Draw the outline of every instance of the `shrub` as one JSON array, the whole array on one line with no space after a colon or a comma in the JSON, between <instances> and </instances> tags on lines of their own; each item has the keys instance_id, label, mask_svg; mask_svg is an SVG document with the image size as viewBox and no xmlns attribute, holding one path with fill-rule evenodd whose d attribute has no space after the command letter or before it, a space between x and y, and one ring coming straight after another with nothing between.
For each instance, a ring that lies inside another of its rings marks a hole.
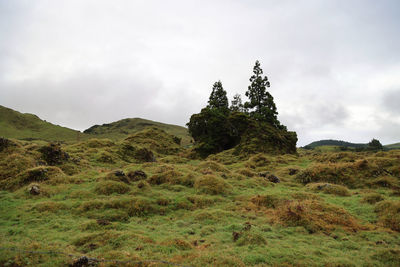
<instances>
[{"instance_id":1,"label":"shrub","mask_svg":"<svg viewBox=\"0 0 400 267\"><path fill-rule=\"evenodd\" d=\"M221 178L214 175L206 175L196 179L194 186L196 189L202 192L209 194L217 195L218 194L225 194L229 192L231 188L231 187L226 181Z\"/></svg>"},{"instance_id":2,"label":"shrub","mask_svg":"<svg viewBox=\"0 0 400 267\"><path fill-rule=\"evenodd\" d=\"M110 195L114 193L120 194L124 194L130 191L130 187L127 185L123 183L114 181L100 181L102 182L98 182L95 188L95 192L99 194L108 195Z\"/></svg>"}]
</instances>

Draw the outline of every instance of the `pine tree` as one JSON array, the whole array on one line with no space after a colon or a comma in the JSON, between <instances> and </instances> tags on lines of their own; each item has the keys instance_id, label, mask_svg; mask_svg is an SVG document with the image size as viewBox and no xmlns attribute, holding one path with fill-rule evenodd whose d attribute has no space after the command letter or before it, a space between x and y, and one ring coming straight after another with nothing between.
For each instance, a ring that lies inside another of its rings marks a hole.
<instances>
[{"instance_id":1,"label":"pine tree","mask_svg":"<svg viewBox=\"0 0 400 267\"><path fill-rule=\"evenodd\" d=\"M244 107L242 103L242 100L240 94L235 94L232 101L231 102L230 110L233 111L240 112L244 112Z\"/></svg>"},{"instance_id":2,"label":"pine tree","mask_svg":"<svg viewBox=\"0 0 400 267\"><path fill-rule=\"evenodd\" d=\"M270 86L267 76L263 76L263 70L261 69L259 61L257 60L253 69L253 74L250 79L251 83L245 95L249 98L249 102L245 102L244 108L249 109L250 115L252 117L259 121L267 122L278 128L281 127L277 117L278 112L272 96L267 90Z\"/></svg>"},{"instance_id":3,"label":"pine tree","mask_svg":"<svg viewBox=\"0 0 400 267\"><path fill-rule=\"evenodd\" d=\"M228 109L228 100L226 91L223 88L221 81L218 81L213 84L212 92L209 98L208 105L209 109L219 109L223 111L227 111Z\"/></svg>"}]
</instances>

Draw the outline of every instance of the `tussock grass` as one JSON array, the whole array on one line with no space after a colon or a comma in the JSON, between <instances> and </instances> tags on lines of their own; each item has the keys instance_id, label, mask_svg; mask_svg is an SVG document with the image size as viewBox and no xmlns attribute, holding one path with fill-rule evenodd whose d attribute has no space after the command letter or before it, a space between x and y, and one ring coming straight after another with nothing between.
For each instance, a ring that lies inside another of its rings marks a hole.
<instances>
[{"instance_id":1,"label":"tussock grass","mask_svg":"<svg viewBox=\"0 0 400 267\"><path fill-rule=\"evenodd\" d=\"M298 154L285 155L257 154L235 154L235 149L210 156L206 159L190 158L190 150L163 154L151 148L168 149L170 140L156 144L157 138L140 134L129 140L103 140L100 133L97 139L69 144L61 144L60 149L70 157L53 167L42 159L41 147L48 146L46 142L16 142L0 151L0 183L4 191L0 191L0 240L3 247L28 248L32 250L56 250L91 257L124 260L136 260L160 259L184 265L205 266L345 266L397 266L398 235L399 169L400 152L393 151L380 153L322 152L298 150ZM31 255L10 251L10 253L0 253L0 265L61 266L72 264L72 260L61 255ZM151 151L157 161L145 162L135 157L141 148ZM281 183L274 184L258 174L266 172L272 173L281 179ZM26 191L32 185L38 185L42 193L36 196ZM126 148L126 156L120 152ZM42 174L43 169L50 170Z\"/></svg>"},{"instance_id":2,"label":"tussock grass","mask_svg":"<svg viewBox=\"0 0 400 267\"><path fill-rule=\"evenodd\" d=\"M371 194L367 194L362 198L361 202L365 203L374 204L383 200L384 200L384 198L381 194L377 193L369 193Z\"/></svg>"},{"instance_id":3,"label":"tussock grass","mask_svg":"<svg viewBox=\"0 0 400 267\"><path fill-rule=\"evenodd\" d=\"M393 201L387 200L385 201L381 201L377 203L375 207L375 211L379 216L379 220L382 225L396 231L400 231L400 201Z\"/></svg>"},{"instance_id":4,"label":"tussock grass","mask_svg":"<svg viewBox=\"0 0 400 267\"><path fill-rule=\"evenodd\" d=\"M196 179L194 186L199 192L201 192L214 195L223 195L229 193L231 190L231 186L223 179L217 176L213 175L205 175Z\"/></svg>"},{"instance_id":5,"label":"tussock grass","mask_svg":"<svg viewBox=\"0 0 400 267\"><path fill-rule=\"evenodd\" d=\"M307 187L308 188L315 192L322 192L328 194L333 194L339 196L350 196L351 194L349 190L344 186L326 183L310 183L312 184L308 184Z\"/></svg>"},{"instance_id":6,"label":"tussock grass","mask_svg":"<svg viewBox=\"0 0 400 267\"><path fill-rule=\"evenodd\" d=\"M129 192L130 191L130 187L127 185L123 183L114 181L100 181L102 182L98 182L96 186L94 191L98 194L106 195L110 195L115 193L118 194L124 194Z\"/></svg>"},{"instance_id":7,"label":"tussock grass","mask_svg":"<svg viewBox=\"0 0 400 267\"><path fill-rule=\"evenodd\" d=\"M302 226L310 232L325 231L331 231L340 228L350 231L356 231L367 228L360 225L355 218L342 208L314 200L299 200L295 201L289 201L285 203L285 205L276 210L276 215L281 223L288 226Z\"/></svg>"}]
</instances>

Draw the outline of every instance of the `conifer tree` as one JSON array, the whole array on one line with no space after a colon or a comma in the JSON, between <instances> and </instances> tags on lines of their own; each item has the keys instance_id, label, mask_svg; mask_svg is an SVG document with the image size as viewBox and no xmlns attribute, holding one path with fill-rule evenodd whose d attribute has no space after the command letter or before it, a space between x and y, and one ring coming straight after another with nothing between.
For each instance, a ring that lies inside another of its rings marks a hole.
<instances>
[{"instance_id":1,"label":"conifer tree","mask_svg":"<svg viewBox=\"0 0 400 267\"><path fill-rule=\"evenodd\" d=\"M229 110L228 109L228 100L226 91L223 88L221 81L219 81L214 83L210 97L209 96L208 107L211 109L219 109L225 111Z\"/></svg>"},{"instance_id":2,"label":"conifer tree","mask_svg":"<svg viewBox=\"0 0 400 267\"><path fill-rule=\"evenodd\" d=\"M261 69L259 61L257 60L253 69L253 74L250 79L251 83L245 95L249 98L249 102L245 102L244 108L249 109L250 115L252 117L259 121L267 122L276 127L280 129L280 124L277 118L277 109L272 96L267 90L270 86L267 76L263 76L263 70Z\"/></svg>"},{"instance_id":3,"label":"conifer tree","mask_svg":"<svg viewBox=\"0 0 400 267\"><path fill-rule=\"evenodd\" d=\"M242 103L242 100L240 94L235 94L232 101L231 102L230 110L233 111L240 112L244 112L244 107Z\"/></svg>"}]
</instances>

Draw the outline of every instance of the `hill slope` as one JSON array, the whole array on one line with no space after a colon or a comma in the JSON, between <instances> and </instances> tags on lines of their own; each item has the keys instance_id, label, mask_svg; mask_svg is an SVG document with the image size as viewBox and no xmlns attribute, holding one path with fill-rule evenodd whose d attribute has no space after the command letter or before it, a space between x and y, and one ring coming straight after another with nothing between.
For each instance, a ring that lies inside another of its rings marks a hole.
<instances>
[{"instance_id":1,"label":"hill slope","mask_svg":"<svg viewBox=\"0 0 400 267\"><path fill-rule=\"evenodd\" d=\"M325 140L315 141L305 146L305 147L314 148L320 146L335 146L350 147L357 148L366 147L367 145L368 144L357 143L353 143L339 140L335 140L329 139L330 140Z\"/></svg>"},{"instance_id":2,"label":"hill slope","mask_svg":"<svg viewBox=\"0 0 400 267\"><path fill-rule=\"evenodd\" d=\"M400 149L400 141L399 143L389 144L384 146L385 148L390 149Z\"/></svg>"},{"instance_id":3,"label":"hill slope","mask_svg":"<svg viewBox=\"0 0 400 267\"><path fill-rule=\"evenodd\" d=\"M23 139L31 139L29 140L37 139L49 141L72 141L76 140L79 133L79 131L74 130L64 127L59 126L42 120L36 115L26 113L22 113L0 105L0 136L8 138Z\"/></svg>"},{"instance_id":4,"label":"hill slope","mask_svg":"<svg viewBox=\"0 0 400 267\"><path fill-rule=\"evenodd\" d=\"M149 127L156 127L163 130L168 133L183 139L182 140L182 145L186 145L190 143L191 138L189 135L188 131L185 127L157 122L149 120L138 118L127 118L114 122L106 124L100 125L95 125L84 131L84 133L101 138L109 138L115 140L127 137L129 135L143 130Z\"/></svg>"}]
</instances>

